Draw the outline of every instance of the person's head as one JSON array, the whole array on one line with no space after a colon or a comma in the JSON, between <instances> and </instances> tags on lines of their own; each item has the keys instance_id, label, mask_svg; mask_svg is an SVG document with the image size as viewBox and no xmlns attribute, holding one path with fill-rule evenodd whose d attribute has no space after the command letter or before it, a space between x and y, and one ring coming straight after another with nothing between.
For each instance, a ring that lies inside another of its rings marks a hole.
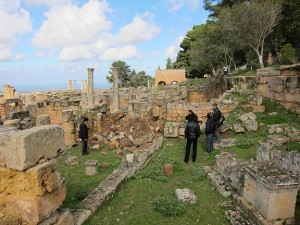
<instances>
[{"instance_id":1,"label":"person's head","mask_svg":"<svg viewBox=\"0 0 300 225\"><path fill-rule=\"evenodd\" d=\"M83 120L83 122L86 122L84 123L88 122L88 118L86 117L84 117Z\"/></svg>"},{"instance_id":2,"label":"person's head","mask_svg":"<svg viewBox=\"0 0 300 225\"><path fill-rule=\"evenodd\" d=\"M207 113L207 119L211 118L211 113Z\"/></svg>"},{"instance_id":3,"label":"person's head","mask_svg":"<svg viewBox=\"0 0 300 225\"><path fill-rule=\"evenodd\" d=\"M213 103L212 107L214 108L212 109L217 109L218 107L217 103Z\"/></svg>"},{"instance_id":4,"label":"person's head","mask_svg":"<svg viewBox=\"0 0 300 225\"><path fill-rule=\"evenodd\" d=\"M194 114L192 110L188 110L188 114L190 115Z\"/></svg>"}]
</instances>

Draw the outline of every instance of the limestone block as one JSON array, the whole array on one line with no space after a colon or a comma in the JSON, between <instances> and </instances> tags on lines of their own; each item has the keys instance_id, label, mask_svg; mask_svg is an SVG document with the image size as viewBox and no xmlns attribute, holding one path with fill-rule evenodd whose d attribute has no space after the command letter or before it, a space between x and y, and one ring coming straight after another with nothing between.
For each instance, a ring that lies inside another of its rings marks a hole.
<instances>
[{"instance_id":1,"label":"limestone block","mask_svg":"<svg viewBox=\"0 0 300 225\"><path fill-rule=\"evenodd\" d=\"M270 221L282 219L289 219L294 217L295 207L296 203L299 184L296 177L292 177L287 171L281 168L276 162L260 161L254 163L247 166L246 170L243 193L243 197L254 206L257 211L267 220Z\"/></svg>"},{"instance_id":2,"label":"limestone block","mask_svg":"<svg viewBox=\"0 0 300 225\"><path fill-rule=\"evenodd\" d=\"M132 141L127 138L124 138L120 140L120 145L119 146L120 148L131 147L133 145Z\"/></svg>"},{"instance_id":3,"label":"limestone block","mask_svg":"<svg viewBox=\"0 0 300 225\"><path fill-rule=\"evenodd\" d=\"M179 123L177 122L166 122L164 130L164 137L178 137L178 131Z\"/></svg>"},{"instance_id":4,"label":"limestone block","mask_svg":"<svg viewBox=\"0 0 300 225\"><path fill-rule=\"evenodd\" d=\"M243 133L245 131L242 125L240 124L233 124L233 128L236 134L237 133Z\"/></svg>"},{"instance_id":5,"label":"limestone block","mask_svg":"<svg viewBox=\"0 0 300 225\"><path fill-rule=\"evenodd\" d=\"M260 105L258 106L262 105L263 99L264 98L260 95L256 96L257 101L257 105Z\"/></svg>"},{"instance_id":6,"label":"limestone block","mask_svg":"<svg viewBox=\"0 0 300 225\"><path fill-rule=\"evenodd\" d=\"M67 189L65 183L61 188L54 191L50 193L46 193L45 195L40 197L32 196L25 196L21 198L9 195L3 199L1 199L4 204L13 207L20 214L22 218L30 224L36 224L48 217L53 213L60 207L63 202L65 198Z\"/></svg>"},{"instance_id":7,"label":"limestone block","mask_svg":"<svg viewBox=\"0 0 300 225\"><path fill-rule=\"evenodd\" d=\"M257 131L258 125L256 115L252 112L248 112L250 113L247 113L239 117L239 118L243 123L245 126L248 132L249 131Z\"/></svg>"},{"instance_id":8,"label":"limestone block","mask_svg":"<svg viewBox=\"0 0 300 225\"><path fill-rule=\"evenodd\" d=\"M6 161L5 162L6 167L16 170L22 171L27 169L39 163L40 159L51 159L57 155L57 151L65 147L64 135L64 131L60 126L54 125L44 125L28 129L6 134L0 138L1 145L0 146L0 156L5 157L0 160L0 162Z\"/></svg>"},{"instance_id":9,"label":"limestone block","mask_svg":"<svg viewBox=\"0 0 300 225\"><path fill-rule=\"evenodd\" d=\"M56 221L55 225L74 225L76 224L73 216L70 212L69 210L64 210L59 216L59 218L57 222Z\"/></svg>"},{"instance_id":10,"label":"limestone block","mask_svg":"<svg viewBox=\"0 0 300 225\"><path fill-rule=\"evenodd\" d=\"M152 142L154 138L153 134L150 132L147 133L141 136L135 137L133 141L133 145L137 146Z\"/></svg>"},{"instance_id":11,"label":"limestone block","mask_svg":"<svg viewBox=\"0 0 300 225\"><path fill-rule=\"evenodd\" d=\"M134 163L135 158L133 153L129 154L126 154L125 158L126 160L126 162L128 166L132 166Z\"/></svg>"},{"instance_id":12,"label":"limestone block","mask_svg":"<svg viewBox=\"0 0 300 225\"><path fill-rule=\"evenodd\" d=\"M46 125L50 124L50 117L47 115L40 115L36 117L36 125L38 126L42 125Z\"/></svg>"},{"instance_id":13,"label":"limestone block","mask_svg":"<svg viewBox=\"0 0 300 225\"><path fill-rule=\"evenodd\" d=\"M63 110L62 113L62 122L64 123L65 122L69 122L72 118L73 114L73 110Z\"/></svg>"},{"instance_id":14,"label":"limestone block","mask_svg":"<svg viewBox=\"0 0 300 225\"><path fill-rule=\"evenodd\" d=\"M68 156L65 162L67 165L76 165L80 162L78 162L78 158L75 156L69 155L71 156Z\"/></svg>"},{"instance_id":15,"label":"limestone block","mask_svg":"<svg viewBox=\"0 0 300 225\"><path fill-rule=\"evenodd\" d=\"M220 132L223 133L229 130L232 130L233 126L230 124L223 123L221 127L220 128Z\"/></svg>"},{"instance_id":16,"label":"limestone block","mask_svg":"<svg viewBox=\"0 0 300 225\"><path fill-rule=\"evenodd\" d=\"M10 126L15 127L19 129L21 126L20 122L22 121L19 119L14 119L12 120L5 120L4 123L5 126Z\"/></svg>"},{"instance_id":17,"label":"limestone block","mask_svg":"<svg viewBox=\"0 0 300 225\"><path fill-rule=\"evenodd\" d=\"M193 191L187 188L183 188L185 189L177 189L175 190L175 194L178 199L179 200L183 202L191 203L192 204L196 204L197 202L197 198Z\"/></svg>"},{"instance_id":18,"label":"limestone block","mask_svg":"<svg viewBox=\"0 0 300 225\"><path fill-rule=\"evenodd\" d=\"M267 142L259 141L257 146L256 159L259 160L270 160L270 151L274 146L274 144L272 144L269 142Z\"/></svg>"},{"instance_id":19,"label":"limestone block","mask_svg":"<svg viewBox=\"0 0 300 225\"><path fill-rule=\"evenodd\" d=\"M265 106L263 105L258 105L253 107L253 112L265 112Z\"/></svg>"},{"instance_id":20,"label":"limestone block","mask_svg":"<svg viewBox=\"0 0 300 225\"><path fill-rule=\"evenodd\" d=\"M86 175L88 176L92 176L98 174L98 160L89 160L85 163L86 167Z\"/></svg>"},{"instance_id":21,"label":"limestone block","mask_svg":"<svg viewBox=\"0 0 300 225\"><path fill-rule=\"evenodd\" d=\"M168 163L166 164L164 164L162 170L164 175L167 176L172 176L173 174L173 168L172 164Z\"/></svg>"}]
</instances>

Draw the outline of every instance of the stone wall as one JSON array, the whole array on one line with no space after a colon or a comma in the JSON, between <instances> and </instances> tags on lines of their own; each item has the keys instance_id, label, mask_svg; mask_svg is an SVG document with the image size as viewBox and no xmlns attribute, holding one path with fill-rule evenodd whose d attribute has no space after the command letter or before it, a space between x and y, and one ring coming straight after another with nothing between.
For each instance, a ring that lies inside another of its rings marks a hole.
<instances>
[{"instance_id":1,"label":"stone wall","mask_svg":"<svg viewBox=\"0 0 300 225\"><path fill-rule=\"evenodd\" d=\"M60 126L52 125L46 125L33 128L22 131L8 132L0 136L0 174L1 178L0 197L0 205L5 207L0 207L0 213L5 216L0 217L0 224L36 224L41 223L47 218L53 214L57 214L57 210L65 198L66 194L66 184L57 171L57 163L55 158L58 151L64 147L64 134L63 130ZM11 213L7 214L6 209L11 209Z\"/></svg>"},{"instance_id":2,"label":"stone wall","mask_svg":"<svg viewBox=\"0 0 300 225\"><path fill-rule=\"evenodd\" d=\"M286 109L296 113L300 114L300 65L296 65L288 67L281 67L278 69L261 69L257 71L257 89L260 94L265 97L275 100L279 101Z\"/></svg>"},{"instance_id":3,"label":"stone wall","mask_svg":"<svg viewBox=\"0 0 300 225\"><path fill-rule=\"evenodd\" d=\"M160 82L169 85L175 82L175 84L186 80L186 70L184 69L164 69L166 70L157 69L155 72L155 87L157 87Z\"/></svg>"}]
</instances>

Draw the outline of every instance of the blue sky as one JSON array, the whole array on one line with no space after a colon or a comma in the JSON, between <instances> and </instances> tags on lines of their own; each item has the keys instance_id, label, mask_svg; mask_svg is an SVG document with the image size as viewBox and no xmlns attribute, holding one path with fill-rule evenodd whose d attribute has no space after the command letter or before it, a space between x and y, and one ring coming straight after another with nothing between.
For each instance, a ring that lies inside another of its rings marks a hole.
<instances>
[{"instance_id":1,"label":"blue sky","mask_svg":"<svg viewBox=\"0 0 300 225\"><path fill-rule=\"evenodd\" d=\"M49 89L67 89L67 80L77 80L77 88L80 84L80 80L86 79L88 66L94 68L95 87L99 88L108 87L106 77L113 61L120 60L124 61L137 71L143 70L153 77L157 67L164 69L168 56L174 61L179 50L179 44L185 35L194 25L204 23L209 13L203 10L203 0L163 0L159 1L151 0L109 0L105 1L99 0L0 0L0 85L7 84L13 85L17 90L30 89L34 90Z\"/></svg>"}]
</instances>

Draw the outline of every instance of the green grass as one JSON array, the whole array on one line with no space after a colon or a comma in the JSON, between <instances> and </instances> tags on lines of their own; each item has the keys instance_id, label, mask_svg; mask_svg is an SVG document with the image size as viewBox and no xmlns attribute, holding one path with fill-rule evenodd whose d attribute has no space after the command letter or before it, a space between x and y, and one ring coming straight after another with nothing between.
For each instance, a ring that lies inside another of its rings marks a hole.
<instances>
[{"instance_id":1,"label":"green grass","mask_svg":"<svg viewBox=\"0 0 300 225\"><path fill-rule=\"evenodd\" d=\"M66 177L67 185L67 195L62 206L64 208L79 208L81 207L79 203L95 188L108 176L112 173L115 168L117 168L121 161L116 155L116 153L111 151L107 150L106 146L102 146L101 151L107 152L107 156L104 157L100 155L100 151L92 150L89 155L81 156L81 145L71 148L68 152L62 155L58 159L58 170L61 175ZM91 159L95 159L99 161L99 173L94 176L85 176L85 162ZM69 155L73 155L78 157L79 163L78 165L69 166L65 164L65 161ZM109 167L105 169L100 168L100 164L104 162L109 163Z\"/></svg>"},{"instance_id":2,"label":"green grass","mask_svg":"<svg viewBox=\"0 0 300 225\"><path fill-rule=\"evenodd\" d=\"M183 162L186 140L182 139L165 139L163 147L155 154L146 167L133 178L126 182L112 200L107 203L100 209L84 225L119 224L127 224L144 225L153 224L157 225L162 224L204 224L216 224L225 225L230 224L226 219L224 215L224 210L219 204L229 199L221 196L203 175L202 165L212 165L214 162L214 155L218 153L216 150L208 159L204 153L203 142L203 135L199 141L197 162L192 164L191 160L187 165ZM144 177L145 171L153 171L153 167L161 171L161 162L175 162L174 175L162 181L148 177ZM174 194L176 188L190 188L196 194L198 201L197 205L182 204L182 208L176 201ZM165 209L167 207L173 212L167 213Z\"/></svg>"},{"instance_id":3,"label":"green grass","mask_svg":"<svg viewBox=\"0 0 300 225\"><path fill-rule=\"evenodd\" d=\"M256 74L256 70L252 70L248 69L248 70L241 71L233 75L236 76L254 76Z\"/></svg>"}]
</instances>

